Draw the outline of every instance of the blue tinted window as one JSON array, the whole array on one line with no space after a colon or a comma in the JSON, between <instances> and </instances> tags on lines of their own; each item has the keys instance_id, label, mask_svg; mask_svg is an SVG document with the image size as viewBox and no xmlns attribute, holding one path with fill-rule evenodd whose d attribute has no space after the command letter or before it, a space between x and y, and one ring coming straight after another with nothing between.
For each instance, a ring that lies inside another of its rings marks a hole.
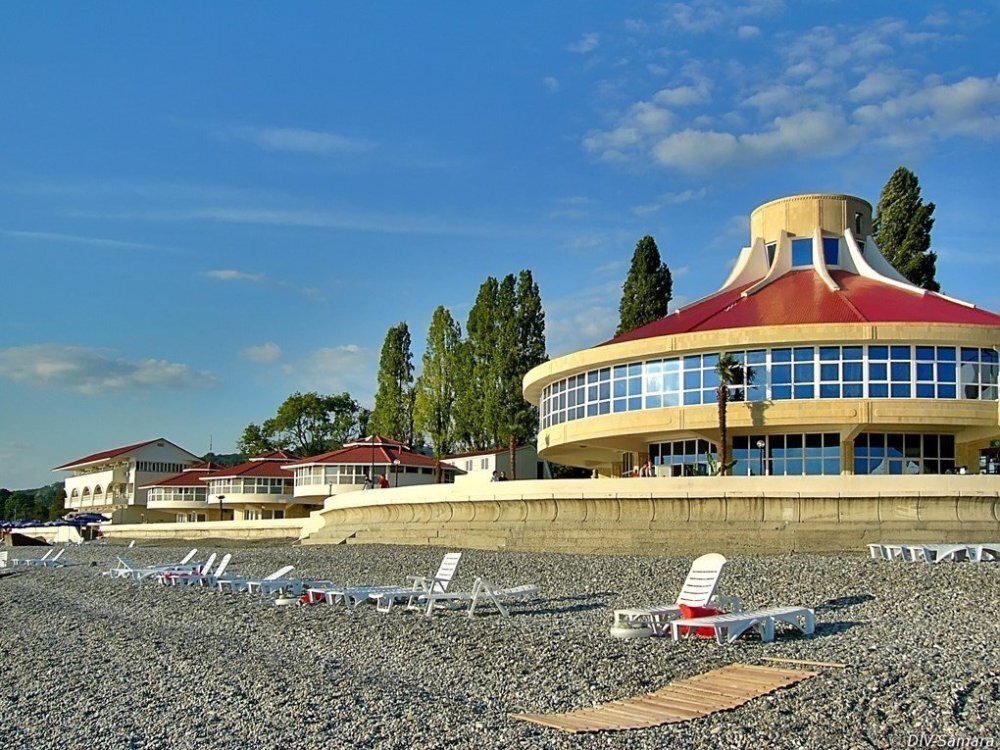
<instances>
[{"instance_id":1,"label":"blue tinted window","mask_svg":"<svg viewBox=\"0 0 1000 750\"><path fill-rule=\"evenodd\" d=\"M814 366L811 364L798 364L794 365L794 382L798 383L807 382L811 383L814 379Z\"/></svg>"},{"instance_id":2,"label":"blue tinted window","mask_svg":"<svg viewBox=\"0 0 1000 750\"><path fill-rule=\"evenodd\" d=\"M977 362L979 357L979 350L974 348L967 348L963 347L961 350L961 360L964 362Z\"/></svg>"},{"instance_id":3,"label":"blue tinted window","mask_svg":"<svg viewBox=\"0 0 1000 750\"><path fill-rule=\"evenodd\" d=\"M701 403L701 391L684 391L684 405L692 405Z\"/></svg>"},{"instance_id":4,"label":"blue tinted window","mask_svg":"<svg viewBox=\"0 0 1000 750\"><path fill-rule=\"evenodd\" d=\"M719 354L706 354L703 358L703 367L707 369L708 368L714 368L718 364L719 358Z\"/></svg>"},{"instance_id":5,"label":"blue tinted window","mask_svg":"<svg viewBox=\"0 0 1000 750\"><path fill-rule=\"evenodd\" d=\"M825 382L836 381L839 379L839 366L836 364L823 364L820 368L820 379Z\"/></svg>"},{"instance_id":6,"label":"blue tinted window","mask_svg":"<svg viewBox=\"0 0 1000 750\"><path fill-rule=\"evenodd\" d=\"M600 396L600 400L605 401L610 399L610 383L604 382L599 384Z\"/></svg>"},{"instance_id":7,"label":"blue tinted window","mask_svg":"<svg viewBox=\"0 0 1000 750\"><path fill-rule=\"evenodd\" d=\"M910 359L910 347L906 346L891 346L891 357L898 360L905 359Z\"/></svg>"},{"instance_id":8,"label":"blue tinted window","mask_svg":"<svg viewBox=\"0 0 1000 750\"><path fill-rule=\"evenodd\" d=\"M952 385L939 385L937 390L938 398L943 398L954 399L956 396L956 386Z\"/></svg>"},{"instance_id":9,"label":"blue tinted window","mask_svg":"<svg viewBox=\"0 0 1000 750\"><path fill-rule=\"evenodd\" d=\"M795 399L809 399L814 398L814 389L813 385L796 385L794 388Z\"/></svg>"},{"instance_id":10,"label":"blue tinted window","mask_svg":"<svg viewBox=\"0 0 1000 750\"><path fill-rule=\"evenodd\" d=\"M803 361L809 361L813 359L814 351L812 347L802 347L794 349L794 360L798 362Z\"/></svg>"},{"instance_id":11,"label":"blue tinted window","mask_svg":"<svg viewBox=\"0 0 1000 750\"><path fill-rule=\"evenodd\" d=\"M884 346L871 346L868 353L870 360L884 360L888 359L888 347Z\"/></svg>"},{"instance_id":12,"label":"blue tinted window","mask_svg":"<svg viewBox=\"0 0 1000 750\"><path fill-rule=\"evenodd\" d=\"M765 364L766 354L765 350L753 350L748 352L747 353L747 364Z\"/></svg>"},{"instance_id":13,"label":"blue tinted window","mask_svg":"<svg viewBox=\"0 0 1000 750\"><path fill-rule=\"evenodd\" d=\"M641 397L633 397L628 399L628 410L640 410L642 407L642 401Z\"/></svg>"},{"instance_id":14,"label":"blue tinted window","mask_svg":"<svg viewBox=\"0 0 1000 750\"><path fill-rule=\"evenodd\" d=\"M863 371L861 362L844 362L842 367L843 373L842 379L846 382L861 382Z\"/></svg>"},{"instance_id":15,"label":"blue tinted window","mask_svg":"<svg viewBox=\"0 0 1000 750\"><path fill-rule=\"evenodd\" d=\"M894 383L891 387L891 396L894 398L909 398L911 394L910 384L902 384Z\"/></svg>"},{"instance_id":16,"label":"blue tinted window","mask_svg":"<svg viewBox=\"0 0 1000 750\"><path fill-rule=\"evenodd\" d=\"M884 398L888 396L888 385L884 383L879 384L873 383L869 387L869 397L874 398Z\"/></svg>"},{"instance_id":17,"label":"blue tinted window","mask_svg":"<svg viewBox=\"0 0 1000 750\"><path fill-rule=\"evenodd\" d=\"M955 348L951 347L937 347L937 359L940 361L956 361L956 355Z\"/></svg>"},{"instance_id":18,"label":"blue tinted window","mask_svg":"<svg viewBox=\"0 0 1000 750\"><path fill-rule=\"evenodd\" d=\"M587 383L596 383L598 378L598 371L592 371L587 374Z\"/></svg>"},{"instance_id":19,"label":"blue tinted window","mask_svg":"<svg viewBox=\"0 0 1000 750\"><path fill-rule=\"evenodd\" d=\"M928 383L919 383L916 388L916 394L917 398L934 398L935 394L935 385Z\"/></svg>"},{"instance_id":20,"label":"blue tinted window","mask_svg":"<svg viewBox=\"0 0 1000 750\"><path fill-rule=\"evenodd\" d=\"M842 358L845 360L861 360L863 351L862 347L858 346L852 346L850 347L843 347L842 352Z\"/></svg>"},{"instance_id":21,"label":"blue tinted window","mask_svg":"<svg viewBox=\"0 0 1000 750\"><path fill-rule=\"evenodd\" d=\"M887 365L883 363L869 363L869 378L872 380L887 380Z\"/></svg>"},{"instance_id":22,"label":"blue tinted window","mask_svg":"<svg viewBox=\"0 0 1000 750\"><path fill-rule=\"evenodd\" d=\"M771 380L773 384L786 384L791 382L791 365L776 365L771 368Z\"/></svg>"},{"instance_id":23,"label":"blue tinted window","mask_svg":"<svg viewBox=\"0 0 1000 750\"><path fill-rule=\"evenodd\" d=\"M684 372L684 389L687 390L701 388L701 371L697 370L693 372Z\"/></svg>"},{"instance_id":24,"label":"blue tinted window","mask_svg":"<svg viewBox=\"0 0 1000 750\"><path fill-rule=\"evenodd\" d=\"M824 260L827 265L839 265L839 240L836 238L828 238L824 237L822 241Z\"/></svg>"},{"instance_id":25,"label":"blue tinted window","mask_svg":"<svg viewBox=\"0 0 1000 750\"><path fill-rule=\"evenodd\" d=\"M950 362L938 362L937 367L937 376L939 381L954 382L956 377L956 371L957 365Z\"/></svg>"},{"instance_id":26,"label":"blue tinted window","mask_svg":"<svg viewBox=\"0 0 1000 750\"><path fill-rule=\"evenodd\" d=\"M700 369L701 365L701 355L694 355L692 356L685 356L683 359L684 370Z\"/></svg>"},{"instance_id":27,"label":"blue tinted window","mask_svg":"<svg viewBox=\"0 0 1000 750\"><path fill-rule=\"evenodd\" d=\"M628 366L628 374L630 377L639 376L642 374L642 363L633 363Z\"/></svg>"},{"instance_id":28,"label":"blue tinted window","mask_svg":"<svg viewBox=\"0 0 1000 750\"><path fill-rule=\"evenodd\" d=\"M988 363L994 364L1000 362L1000 356L996 351L988 349L981 349L981 361Z\"/></svg>"},{"instance_id":29,"label":"blue tinted window","mask_svg":"<svg viewBox=\"0 0 1000 750\"><path fill-rule=\"evenodd\" d=\"M624 365L614 366L614 379L622 378L626 377L627 367Z\"/></svg>"},{"instance_id":30,"label":"blue tinted window","mask_svg":"<svg viewBox=\"0 0 1000 750\"><path fill-rule=\"evenodd\" d=\"M720 379L718 373L714 370L705 370L703 373L703 387L709 387L716 388L720 383Z\"/></svg>"},{"instance_id":31,"label":"blue tinted window","mask_svg":"<svg viewBox=\"0 0 1000 750\"><path fill-rule=\"evenodd\" d=\"M627 395L627 388L625 380L615 380L614 383L614 397L623 397Z\"/></svg>"},{"instance_id":32,"label":"blue tinted window","mask_svg":"<svg viewBox=\"0 0 1000 750\"><path fill-rule=\"evenodd\" d=\"M840 357L840 347L820 347L820 360L825 361L837 361Z\"/></svg>"},{"instance_id":33,"label":"blue tinted window","mask_svg":"<svg viewBox=\"0 0 1000 750\"><path fill-rule=\"evenodd\" d=\"M645 404L646 408L657 408L661 407L662 403L662 397L658 395L653 396L647 396L645 400Z\"/></svg>"},{"instance_id":34,"label":"blue tinted window","mask_svg":"<svg viewBox=\"0 0 1000 750\"><path fill-rule=\"evenodd\" d=\"M825 383L820 385L820 398L840 398L840 387L836 384L827 384Z\"/></svg>"},{"instance_id":35,"label":"blue tinted window","mask_svg":"<svg viewBox=\"0 0 1000 750\"><path fill-rule=\"evenodd\" d=\"M791 386L787 385L772 386L772 399L777 400L791 399Z\"/></svg>"},{"instance_id":36,"label":"blue tinted window","mask_svg":"<svg viewBox=\"0 0 1000 750\"><path fill-rule=\"evenodd\" d=\"M812 264L812 240L809 238L792 239L792 267L799 267L808 266Z\"/></svg>"},{"instance_id":37,"label":"blue tinted window","mask_svg":"<svg viewBox=\"0 0 1000 750\"><path fill-rule=\"evenodd\" d=\"M927 362L919 362L916 366L916 375L918 380L923 381L929 381L933 380L934 364Z\"/></svg>"},{"instance_id":38,"label":"blue tinted window","mask_svg":"<svg viewBox=\"0 0 1000 750\"><path fill-rule=\"evenodd\" d=\"M910 377L910 367L909 363L897 362L893 362L891 365L891 376L893 381L908 381Z\"/></svg>"},{"instance_id":39,"label":"blue tinted window","mask_svg":"<svg viewBox=\"0 0 1000 750\"><path fill-rule=\"evenodd\" d=\"M771 357L772 362L791 362L791 348L781 348L772 350Z\"/></svg>"},{"instance_id":40,"label":"blue tinted window","mask_svg":"<svg viewBox=\"0 0 1000 750\"><path fill-rule=\"evenodd\" d=\"M626 403L625 399L617 399L613 402L614 408L614 412L622 412L626 410Z\"/></svg>"},{"instance_id":41,"label":"blue tinted window","mask_svg":"<svg viewBox=\"0 0 1000 750\"><path fill-rule=\"evenodd\" d=\"M926 346L916 346L916 359L922 361L934 361L934 347Z\"/></svg>"},{"instance_id":42,"label":"blue tinted window","mask_svg":"<svg viewBox=\"0 0 1000 750\"><path fill-rule=\"evenodd\" d=\"M859 382L858 384L844 384L843 389L843 398L862 398L862 386Z\"/></svg>"}]
</instances>

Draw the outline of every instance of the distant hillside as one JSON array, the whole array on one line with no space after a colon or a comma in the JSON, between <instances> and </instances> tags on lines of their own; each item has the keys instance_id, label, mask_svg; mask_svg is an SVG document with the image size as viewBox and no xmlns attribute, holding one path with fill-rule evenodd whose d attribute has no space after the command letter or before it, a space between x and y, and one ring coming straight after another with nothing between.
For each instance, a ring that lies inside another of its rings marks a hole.
<instances>
[{"instance_id":1,"label":"distant hillside","mask_svg":"<svg viewBox=\"0 0 1000 750\"><path fill-rule=\"evenodd\" d=\"M64 507L65 495L63 481L58 481L44 487L11 491L5 488L0 488L0 519L8 521L21 520L52 520L59 517L65 512Z\"/></svg>"}]
</instances>

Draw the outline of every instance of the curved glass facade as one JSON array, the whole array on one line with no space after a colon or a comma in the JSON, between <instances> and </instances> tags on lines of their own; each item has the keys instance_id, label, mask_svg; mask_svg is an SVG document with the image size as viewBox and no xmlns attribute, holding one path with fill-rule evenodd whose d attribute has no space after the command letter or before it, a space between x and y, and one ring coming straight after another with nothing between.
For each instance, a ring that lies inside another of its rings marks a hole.
<instances>
[{"instance_id":1,"label":"curved glass facade","mask_svg":"<svg viewBox=\"0 0 1000 750\"><path fill-rule=\"evenodd\" d=\"M801 400L805 399L908 398L997 400L999 359L996 350L966 347L921 345L786 346L729 352L752 373L751 384L730 386L732 401ZM543 389L540 404L540 427L544 429L567 421L620 412L714 403L719 382L715 369L719 352L630 362L593 370L553 382Z\"/></svg>"}]
</instances>

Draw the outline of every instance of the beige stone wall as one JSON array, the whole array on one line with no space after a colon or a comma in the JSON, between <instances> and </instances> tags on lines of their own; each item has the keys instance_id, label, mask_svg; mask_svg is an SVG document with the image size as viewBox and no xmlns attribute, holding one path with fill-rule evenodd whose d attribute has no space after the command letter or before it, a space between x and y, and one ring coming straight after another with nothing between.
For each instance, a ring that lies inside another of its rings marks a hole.
<instances>
[{"instance_id":1,"label":"beige stone wall","mask_svg":"<svg viewBox=\"0 0 1000 750\"><path fill-rule=\"evenodd\" d=\"M420 544L446 547L628 554L696 554L708 549L737 554L863 551L865 544L875 542L985 541L1000 538L1000 478L971 475L943 477L800 477L585 480L511 483L503 492L463 493L449 486L424 494L385 491L381 497L315 514L304 544L354 543Z\"/></svg>"},{"instance_id":2,"label":"beige stone wall","mask_svg":"<svg viewBox=\"0 0 1000 750\"><path fill-rule=\"evenodd\" d=\"M863 238L872 233L872 206L866 201L853 196L837 194L805 194L782 198L765 204L752 211L750 219L750 238L763 238L766 243L777 242L783 230L794 236L811 237L818 226L824 234L840 236L849 228L855 233L855 213L861 214L861 232L859 236Z\"/></svg>"},{"instance_id":3,"label":"beige stone wall","mask_svg":"<svg viewBox=\"0 0 1000 750\"><path fill-rule=\"evenodd\" d=\"M102 531L106 538L120 540L142 539L177 540L216 539L253 540L260 539L298 539L308 518L293 519L262 520L254 521L214 521L198 523L145 523L104 525Z\"/></svg>"}]
</instances>

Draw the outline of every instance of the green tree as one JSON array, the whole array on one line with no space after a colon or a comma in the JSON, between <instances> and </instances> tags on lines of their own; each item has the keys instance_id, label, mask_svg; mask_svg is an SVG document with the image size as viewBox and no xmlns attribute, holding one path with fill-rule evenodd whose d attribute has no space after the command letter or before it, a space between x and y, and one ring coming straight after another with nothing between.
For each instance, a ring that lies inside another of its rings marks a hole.
<instances>
[{"instance_id":1,"label":"green tree","mask_svg":"<svg viewBox=\"0 0 1000 750\"><path fill-rule=\"evenodd\" d=\"M401 323L388 329L381 351L378 378L378 388L375 398L375 404L370 419L370 428L373 434L379 434L409 444L413 443L413 370L410 334L406 322Z\"/></svg>"},{"instance_id":2,"label":"green tree","mask_svg":"<svg viewBox=\"0 0 1000 750\"><path fill-rule=\"evenodd\" d=\"M458 355L458 376L456 382L456 435L465 447L476 450L496 447L497 443L492 428L495 423L496 391L494 378L497 365L493 360L499 348L498 337L498 300L501 286L492 275L483 282L468 316L466 328L466 340Z\"/></svg>"},{"instance_id":3,"label":"green tree","mask_svg":"<svg viewBox=\"0 0 1000 750\"><path fill-rule=\"evenodd\" d=\"M656 320L666 315L669 302L672 298L672 278L669 268L661 259L660 253L653 237L647 235L638 241L632 259L629 271L623 286L623 291L619 307L620 319L616 335L624 333Z\"/></svg>"},{"instance_id":4,"label":"green tree","mask_svg":"<svg viewBox=\"0 0 1000 750\"><path fill-rule=\"evenodd\" d=\"M730 401L743 400L747 397L743 388L733 392L730 387L736 385L742 386L751 384L753 377L753 368L745 367L729 352L720 354L716 367L719 383L716 389L718 412L718 419L720 435L718 468L716 473L721 475L728 474L731 467L729 449L727 415L727 406Z\"/></svg>"},{"instance_id":5,"label":"green tree","mask_svg":"<svg viewBox=\"0 0 1000 750\"><path fill-rule=\"evenodd\" d=\"M313 392L303 394L296 392L288 397L279 407L274 417L265 421L261 426L249 424L237 444L238 449L250 456L278 449L286 449L302 456L310 456L341 447L347 441L357 434L361 409L358 403L347 392L337 395L323 395Z\"/></svg>"},{"instance_id":6,"label":"green tree","mask_svg":"<svg viewBox=\"0 0 1000 750\"><path fill-rule=\"evenodd\" d=\"M455 440L454 408L456 396L456 360L461 342L461 328L446 308L439 306L433 315L422 360L422 372L416 382L414 408L414 425L416 430L428 434L432 443L435 456L439 457L452 451Z\"/></svg>"},{"instance_id":7,"label":"green tree","mask_svg":"<svg viewBox=\"0 0 1000 750\"><path fill-rule=\"evenodd\" d=\"M940 291L940 286L935 278L937 254L929 250L934 217L935 204L922 202L920 185L916 174L901 166L895 170L882 190L873 227L875 240L886 259L904 276L912 283L930 291Z\"/></svg>"},{"instance_id":8,"label":"green tree","mask_svg":"<svg viewBox=\"0 0 1000 750\"><path fill-rule=\"evenodd\" d=\"M276 447L271 441L265 433L263 428L259 425L254 423L250 423L245 427L243 432L236 444L237 450L247 458L273 451Z\"/></svg>"},{"instance_id":9,"label":"green tree","mask_svg":"<svg viewBox=\"0 0 1000 750\"><path fill-rule=\"evenodd\" d=\"M56 520L62 517L66 512L65 506L66 494L64 489L60 488L57 494L53 497L49 506L48 520Z\"/></svg>"}]
</instances>

